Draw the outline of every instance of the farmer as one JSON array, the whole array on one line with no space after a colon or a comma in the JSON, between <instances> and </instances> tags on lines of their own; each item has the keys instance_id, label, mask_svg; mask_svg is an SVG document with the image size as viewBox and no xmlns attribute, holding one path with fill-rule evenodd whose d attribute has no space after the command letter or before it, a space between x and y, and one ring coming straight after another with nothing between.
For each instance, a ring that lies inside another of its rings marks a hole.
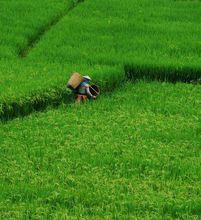
<instances>
[{"instance_id":1,"label":"farmer","mask_svg":"<svg viewBox=\"0 0 201 220\"><path fill-rule=\"evenodd\" d=\"M89 82L90 84L91 78L88 76L83 76L84 79L76 89L75 93L77 94L76 102L79 103L82 101L86 101L89 97L89 99L91 98L95 99L96 97L97 96L93 96L91 93L89 88L90 88Z\"/></svg>"}]
</instances>

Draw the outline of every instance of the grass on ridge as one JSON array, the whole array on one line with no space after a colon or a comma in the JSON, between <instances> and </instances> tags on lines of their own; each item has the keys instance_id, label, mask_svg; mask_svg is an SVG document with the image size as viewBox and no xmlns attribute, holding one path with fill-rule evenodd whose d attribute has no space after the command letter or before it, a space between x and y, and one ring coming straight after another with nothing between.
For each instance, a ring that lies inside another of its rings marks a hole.
<instances>
[{"instance_id":1,"label":"grass on ridge","mask_svg":"<svg viewBox=\"0 0 201 220\"><path fill-rule=\"evenodd\" d=\"M152 75L152 78L165 78L176 81L182 79L200 78L201 74L200 69L201 46L200 42L201 18L201 3L192 1L154 0L144 0L138 1L122 0L88 0L74 9L41 38L41 40L33 49L30 53L27 58L21 61L4 57L0 63L0 111L4 113L3 105L5 104L7 109L13 109L13 103L17 102L17 106L25 106L29 99L30 108L32 108L31 103L35 100L43 99L46 92L50 97L56 87L61 90L65 84L71 72L76 71L91 75L97 81L102 80L106 82L112 78L123 77L125 67L129 66L131 74L139 78ZM38 23L34 19L36 17L33 9L33 22L38 28ZM25 27L20 22L16 25L16 29ZM22 46L26 43L25 34L20 44ZM50 7L50 15L47 10L48 18L52 15L54 10ZM62 4L57 2L59 11ZM11 36L15 37L15 32L11 32ZM22 30L26 31L26 27Z\"/></svg>"}]
</instances>

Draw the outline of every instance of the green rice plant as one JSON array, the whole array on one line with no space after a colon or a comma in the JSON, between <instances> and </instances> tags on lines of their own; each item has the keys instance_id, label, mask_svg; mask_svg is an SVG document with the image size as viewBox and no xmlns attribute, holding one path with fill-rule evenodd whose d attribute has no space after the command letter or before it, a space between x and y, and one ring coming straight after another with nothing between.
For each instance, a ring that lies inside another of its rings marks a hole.
<instances>
[{"instance_id":1,"label":"green rice plant","mask_svg":"<svg viewBox=\"0 0 201 220\"><path fill-rule=\"evenodd\" d=\"M101 96L99 101L77 106L73 104L69 106L64 105L56 109L41 113L33 114L23 119L19 118L0 126L0 153L1 157L0 164L0 218L53 218L57 219L70 218L98 219L103 218L113 219L148 218L159 219L163 218L176 219L184 218L195 219L200 217L200 161L201 156L200 145L201 140L200 131L201 101L200 86L178 83L174 84L154 82L149 83L139 82L135 84L129 84L113 93Z\"/></svg>"},{"instance_id":2,"label":"green rice plant","mask_svg":"<svg viewBox=\"0 0 201 220\"><path fill-rule=\"evenodd\" d=\"M125 65L124 69L125 71L126 77L129 79L139 80L140 79L151 80L164 81L168 81L174 83L178 82L189 83L193 82L198 83L201 78L201 72L199 68L193 67L183 66L185 67L179 67L175 68L175 66L161 65L162 66L150 64L144 63L144 64L133 65L135 64L128 65Z\"/></svg>"},{"instance_id":3,"label":"green rice plant","mask_svg":"<svg viewBox=\"0 0 201 220\"><path fill-rule=\"evenodd\" d=\"M27 117L16 119L0 124L0 219L79 219L83 218L88 219L148 219L195 219L200 217L200 185L201 101L200 85L177 83L177 81L187 82L200 77L200 7L200 3L195 1L151 0L132 1L126 0L87 0L66 14L69 9L76 5L79 1L37 1L1 1L0 14L0 27L1 31L0 42L0 119L4 121L18 116L22 116L64 103L57 109L34 113ZM101 86L102 96L95 102L90 102L79 106L71 103L68 107L64 104L70 102L70 92L65 88L69 75L75 71L90 75ZM142 79L169 81L176 83L138 81L134 84L124 82L128 79ZM19 55L27 55L23 60Z\"/></svg>"},{"instance_id":4,"label":"green rice plant","mask_svg":"<svg viewBox=\"0 0 201 220\"><path fill-rule=\"evenodd\" d=\"M31 112L43 110L49 106L57 106L62 103L67 103L71 102L74 97L69 89L65 88L68 80L69 79L65 76L70 73L67 66L66 68L61 67L59 71L58 66L50 65L48 69L44 69L43 66L37 66L35 70L31 67L22 66L22 70L26 71L26 77L20 75L16 78L14 72L12 77L15 77L16 85L15 89L9 91L2 99L0 106L0 121L6 121L12 119L19 116L24 116L30 114ZM95 83L98 83L101 88L101 92L103 93L112 91L119 86L124 82L124 77L121 73L121 70L118 74L119 67L103 66L93 66L90 72L93 78ZM22 80L24 84L30 85L30 81L35 81L31 83L34 88L34 90L28 86L22 91L20 87L17 86ZM89 70L88 66L84 67L82 66L81 72L85 72L85 70ZM38 76L40 73L40 77L35 77L36 73ZM55 72L60 73L55 75ZM39 83L43 81L43 84ZM2 92L4 89L2 86ZM9 84L9 80L7 83Z\"/></svg>"},{"instance_id":5,"label":"green rice plant","mask_svg":"<svg viewBox=\"0 0 201 220\"><path fill-rule=\"evenodd\" d=\"M40 1L28 1L23 0L17 1L12 0L10 1L1 1L0 16L1 35L0 40L0 45L4 47L4 50L1 51L1 55L0 59L6 58L13 59L18 55L22 49L26 47L32 37L33 39L41 29L48 24L50 20L54 20L57 16L70 7L74 3L70 0L65 0L59 1L57 0L53 2L48 0ZM11 56L7 57L5 51L6 50L10 50Z\"/></svg>"},{"instance_id":6,"label":"green rice plant","mask_svg":"<svg viewBox=\"0 0 201 220\"><path fill-rule=\"evenodd\" d=\"M46 1L42 3L39 15L35 21L36 14L35 3L26 3L23 1L13 4L13 7L17 9L13 17L20 21L9 33L8 29L7 20L2 21L5 31L1 46L6 53L0 57L0 106L6 106L1 108L2 115L9 115L2 109L9 109L15 102L19 106L29 100L30 109L34 109L32 106L33 100L42 100L46 95L46 91L49 91L49 96L54 92L54 88L59 88L59 91L63 91L64 86L68 78L72 72L77 71L91 75L96 81L102 85L102 81L111 89L113 85L119 84L127 77L134 79L154 79L162 81L164 80L174 82L178 81L187 82L199 80L201 76L200 67L201 60L200 59L201 49L200 45L201 15L201 6L199 2L185 1L162 0L158 1L152 0L133 1L127 0L123 2L119 0L100 1L96 0L88 0L80 4L65 16L63 16L66 12L66 5L57 1L54 3ZM32 39L36 44L30 50L25 59L19 59L18 53L29 44L28 39ZM32 6L31 13L25 13L27 19L22 19L19 14L19 5L27 9L27 4ZM78 1L69 1L67 6L71 7ZM44 5L48 5L49 9L45 11ZM3 14L5 16L11 12L4 11ZM4 5L8 4L12 9L12 3L4 3ZM52 20L54 25L50 28ZM41 40L33 40L32 37ZM41 31L38 38L36 36Z\"/></svg>"}]
</instances>

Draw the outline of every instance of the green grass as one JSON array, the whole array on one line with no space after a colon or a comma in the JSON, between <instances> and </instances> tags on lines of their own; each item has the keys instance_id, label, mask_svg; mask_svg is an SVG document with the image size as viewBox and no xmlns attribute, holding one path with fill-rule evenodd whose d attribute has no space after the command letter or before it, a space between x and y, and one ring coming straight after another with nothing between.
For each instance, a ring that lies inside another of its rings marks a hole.
<instances>
[{"instance_id":1,"label":"green grass","mask_svg":"<svg viewBox=\"0 0 201 220\"><path fill-rule=\"evenodd\" d=\"M50 97L54 92L55 88L63 92L66 81L72 71L79 71L90 75L101 84L106 85L115 75L113 83L116 83L116 77L124 78L125 73L128 77L137 78L147 78L171 81L188 81L199 79L201 76L200 60L201 50L200 33L201 27L201 7L200 2L195 1L151 0L133 1L127 0L123 1L117 0L102 1L94 0L87 0L75 8L42 36L40 40L29 52L26 58L21 60L18 57L19 48L25 47L30 36L35 36L41 28L46 27L54 17L58 17L66 8L64 2L49 3L47 0L42 4L40 12L36 17L35 3L31 4L33 8L27 19L20 20L10 32L6 29L4 36L12 36L14 39L11 45L6 41L2 41L2 46L11 47L8 52L13 54L8 56L1 55L0 70L1 85L0 92L1 118L8 117L5 115L17 115L18 109L22 106L20 111L25 114L26 112L25 107L28 102L30 113L33 108L32 103L36 100L45 99L47 92ZM18 13L20 6L11 3L11 6L18 9L13 14L13 18L18 18L20 13ZM44 15L43 10L44 5L48 5L49 9ZM50 100L46 100L46 105L52 104ZM26 4L22 0L21 4L26 8ZM6 19L3 25L8 28ZM8 11L3 12L4 17L7 15ZM17 102L17 108L13 107ZM41 101L37 101L39 106ZM12 109L10 112L6 109ZM71 0L68 5L72 4ZM31 29L27 28L31 25Z\"/></svg>"},{"instance_id":2,"label":"green grass","mask_svg":"<svg viewBox=\"0 0 201 220\"><path fill-rule=\"evenodd\" d=\"M127 219L133 217L140 218L152 218L156 219L171 218L198 219L201 213L200 189L201 129L201 99L200 86L179 84L157 83L148 83L140 82L136 84L128 84L114 93L107 96L102 96L98 101L79 106L74 105L68 106L63 105L59 109L32 115L24 119L16 119L0 127L1 144L0 177L0 214L1 218L51 218L60 219L66 217L67 219L74 218L108 218Z\"/></svg>"},{"instance_id":3,"label":"green grass","mask_svg":"<svg viewBox=\"0 0 201 220\"><path fill-rule=\"evenodd\" d=\"M47 25L59 15L69 8L72 3L72 0L52 1L46 0L40 1L28 2L24 0L16 1L12 0L8 1L3 0L1 3L0 16L1 20L0 23L1 27L0 48L1 53L0 54L0 59L16 59L21 49L25 47L29 43L29 39L34 37L41 29Z\"/></svg>"},{"instance_id":4,"label":"green grass","mask_svg":"<svg viewBox=\"0 0 201 220\"><path fill-rule=\"evenodd\" d=\"M199 1L147 0L100 0L87 0L78 5L81 1L74 0L50 1L2 0L0 11L0 120L6 120L30 114L28 117L20 118L0 124L0 219L133 219L199 219L201 214L200 184L201 148L201 85L177 83L179 81L189 82L201 78L201 43L200 39L201 29L201 5ZM78 106L74 104L66 105L73 98L65 87L70 73L75 71L92 76L94 82L101 86L101 96L97 101ZM127 79L137 80L135 84L125 83ZM140 81L141 78L160 82ZM31 113L42 109L44 112ZM161 81L175 82L174 84Z\"/></svg>"}]
</instances>

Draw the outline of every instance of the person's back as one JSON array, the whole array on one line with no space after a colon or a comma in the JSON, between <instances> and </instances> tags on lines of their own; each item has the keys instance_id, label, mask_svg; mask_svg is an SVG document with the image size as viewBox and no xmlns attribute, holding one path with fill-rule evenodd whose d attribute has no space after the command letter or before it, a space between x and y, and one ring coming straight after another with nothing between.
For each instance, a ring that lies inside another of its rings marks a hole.
<instances>
[{"instance_id":1,"label":"person's back","mask_svg":"<svg viewBox=\"0 0 201 220\"><path fill-rule=\"evenodd\" d=\"M92 79L88 76L84 76L83 79L84 77L84 81L80 83L80 84L77 90L78 92L77 98L77 102L81 102L82 100L86 101L89 98L94 98L96 97L92 95L89 88L90 88L90 84L89 83L91 80Z\"/></svg>"},{"instance_id":2,"label":"person's back","mask_svg":"<svg viewBox=\"0 0 201 220\"><path fill-rule=\"evenodd\" d=\"M89 88L89 84L85 81L81 82L78 88L78 94L85 95L87 95L87 88Z\"/></svg>"}]
</instances>

